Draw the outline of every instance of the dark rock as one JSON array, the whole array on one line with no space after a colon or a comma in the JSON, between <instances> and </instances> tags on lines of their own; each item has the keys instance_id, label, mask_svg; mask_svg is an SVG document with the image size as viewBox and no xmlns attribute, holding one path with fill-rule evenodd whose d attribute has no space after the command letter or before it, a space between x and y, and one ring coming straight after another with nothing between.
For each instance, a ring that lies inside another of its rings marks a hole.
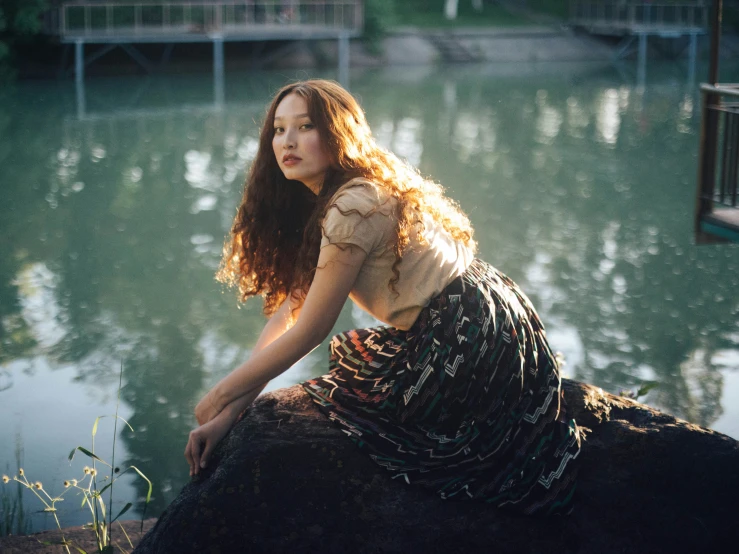
<instances>
[{"instance_id":1,"label":"dark rock","mask_svg":"<svg viewBox=\"0 0 739 554\"><path fill-rule=\"evenodd\" d=\"M591 429L580 457L581 468L574 514L546 519L514 516L475 501L440 500L434 493L392 480L319 412L299 385L261 396L247 415L220 444L210 470L186 486L135 550L135 554L246 552L327 552L374 553L445 552L548 553L705 552L723 551L739 538L737 527L739 487L739 442L725 435L674 418L633 401L608 394L595 387L565 380L563 386L569 411L581 425Z\"/></svg>"},{"instance_id":2,"label":"dark rock","mask_svg":"<svg viewBox=\"0 0 739 554\"><path fill-rule=\"evenodd\" d=\"M11 536L0 537L0 554L64 554L68 552L77 553L81 551L89 553L97 552L97 546L94 531L88 527L77 526L65 528L61 531L57 529L45 531L29 535ZM155 519L146 519L115 522L112 528L112 543L115 553L128 552L131 545L136 546L144 535L153 527L156 521ZM63 540L69 544L69 549L62 545ZM126 534L120 531L122 527Z\"/></svg>"}]
</instances>

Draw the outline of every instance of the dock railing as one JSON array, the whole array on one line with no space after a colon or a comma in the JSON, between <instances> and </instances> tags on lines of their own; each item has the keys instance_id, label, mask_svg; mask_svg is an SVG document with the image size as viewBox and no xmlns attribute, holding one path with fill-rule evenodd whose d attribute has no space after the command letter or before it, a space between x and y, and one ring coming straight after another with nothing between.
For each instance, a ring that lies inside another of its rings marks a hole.
<instances>
[{"instance_id":1,"label":"dock railing","mask_svg":"<svg viewBox=\"0 0 739 554\"><path fill-rule=\"evenodd\" d=\"M739 239L739 200L738 196L739 164L739 84L701 84L703 111L701 134L698 187L698 197L696 205L696 231L699 242L709 242L713 239L707 235L734 240Z\"/></svg>"},{"instance_id":2,"label":"dock railing","mask_svg":"<svg viewBox=\"0 0 739 554\"><path fill-rule=\"evenodd\" d=\"M358 34L363 26L363 2L359 0L298 0L184 1L160 2L141 0L136 2L87 0L62 2L58 10L58 34L63 38L73 37L78 38L124 35L157 35L229 33L241 34L263 27L280 27L328 29Z\"/></svg>"},{"instance_id":3,"label":"dock railing","mask_svg":"<svg viewBox=\"0 0 739 554\"><path fill-rule=\"evenodd\" d=\"M597 27L606 30L610 29L613 33L624 32L641 27L660 28L684 28L705 29L708 24L708 5L702 1L686 2L633 2L613 0L571 0L569 22L573 25L588 27Z\"/></svg>"}]
</instances>

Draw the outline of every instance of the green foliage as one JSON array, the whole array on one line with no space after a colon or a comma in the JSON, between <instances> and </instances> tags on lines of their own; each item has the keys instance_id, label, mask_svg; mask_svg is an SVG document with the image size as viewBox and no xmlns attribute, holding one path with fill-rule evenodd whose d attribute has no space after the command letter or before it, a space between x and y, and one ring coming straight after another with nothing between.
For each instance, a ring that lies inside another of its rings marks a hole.
<instances>
[{"instance_id":1,"label":"green foliage","mask_svg":"<svg viewBox=\"0 0 739 554\"><path fill-rule=\"evenodd\" d=\"M6 14L6 25L11 33L17 36L28 36L38 34L41 30L41 16L49 7L49 2L46 0L0 0L0 10Z\"/></svg>"},{"instance_id":2,"label":"green foliage","mask_svg":"<svg viewBox=\"0 0 739 554\"><path fill-rule=\"evenodd\" d=\"M476 11L471 0L459 0L457 18L451 21L446 19L444 13L445 0L404 0L396 2L397 22L402 25L410 25L419 27L444 28L452 27L507 26L525 25L531 23L523 17L512 13L499 3L489 0L483 1L483 8L481 12Z\"/></svg>"},{"instance_id":3,"label":"green foliage","mask_svg":"<svg viewBox=\"0 0 739 554\"><path fill-rule=\"evenodd\" d=\"M13 50L17 48L19 43L37 35L42 31L42 14L50 8L48 0L0 0L0 80L12 73L7 69L12 58Z\"/></svg>"},{"instance_id":4,"label":"green foliage","mask_svg":"<svg viewBox=\"0 0 739 554\"><path fill-rule=\"evenodd\" d=\"M23 509L22 496L22 489L19 484L17 494L12 496L7 494L3 490L0 494L0 537L12 535L24 535L31 532L31 522L29 518L29 514Z\"/></svg>"},{"instance_id":5,"label":"green foliage","mask_svg":"<svg viewBox=\"0 0 739 554\"><path fill-rule=\"evenodd\" d=\"M37 34L42 30L41 17L45 11L50 8L48 0L0 0L0 36L7 40L17 37L32 36Z\"/></svg>"},{"instance_id":6,"label":"green foliage","mask_svg":"<svg viewBox=\"0 0 739 554\"><path fill-rule=\"evenodd\" d=\"M561 18L566 20L569 16L570 5L569 0L527 0L525 5L529 10L542 13Z\"/></svg>"},{"instance_id":7,"label":"green foliage","mask_svg":"<svg viewBox=\"0 0 739 554\"><path fill-rule=\"evenodd\" d=\"M639 388L635 391L628 389L624 389L619 392L619 396L632 399L633 400L637 400L641 397L646 395L649 391L659 386L659 383L653 381L649 381L641 384Z\"/></svg>"},{"instance_id":8,"label":"green foliage","mask_svg":"<svg viewBox=\"0 0 739 554\"><path fill-rule=\"evenodd\" d=\"M0 537L11 535L25 535L31 533L31 526L30 513L24 508L23 499L23 487L18 483L15 494L7 494L4 487L0 492ZM15 453L16 463L18 467L22 467L23 451L23 447L20 434L16 434L15 449Z\"/></svg>"},{"instance_id":9,"label":"green foliage","mask_svg":"<svg viewBox=\"0 0 739 554\"><path fill-rule=\"evenodd\" d=\"M396 0L365 0L364 28L364 33L363 38L368 48L375 53L379 53L380 41L387 31L396 21Z\"/></svg>"},{"instance_id":10,"label":"green foliage","mask_svg":"<svg viewBox=\"0 0 739 554\"><path fill-rule=\"evenodd\" d=\"M29 480L23 469L19 467L18 474L12 477L2 475L3 484L16 482L20 488L25 488L32 492L44 506L43 512L51 513L61 532L61 527L57 514L57 504L64 501L64 495L71 490L80 491L82 498L81 507L88 507L92 520L88 527L95 532L98 554L113 553L111 538L112 525L132 507L132 503L127 503L114 518L112 513L113 499L113 484L131 469L148 483L148 492L146 496L142 524L153 491L152 482L133 464L122 471L115 464L115 447L117 435L117 422L121 419L133 433L133 429L127 421L118 415L123 367L121 366L119 377L117 412L110 416L100 416L95 420L92 430L92 446L89 450L80 446L74 447L67 458L71 462L78 451L91 459L91 467L85 466L81 479L64 480L64 491L57 495L50 495L40 481L33 482ZM110 465L95 453L95 437L97 433L99 420L105 417L112 417L114 421L113 453ZM11 528L14 520L18 522L16 526L23 526L23 511L22 498L19 491L18 502L7 501L4 494L2 498L3 513ZM82 554L87 554L84 550L68 541L63 536L60 544L70 554L70 546ZM96 462L101 464L109 469L110 475L104 476L100 482ZM109 491L109 501L107 507L102 494ZM20 457L17 450L16 458L20 465ZM0 523L0 531L4 530L5 525ZM54 543L43 542L49 546ZM131 540L126 536L132 548Z\"/></svg>"}]
</instances>

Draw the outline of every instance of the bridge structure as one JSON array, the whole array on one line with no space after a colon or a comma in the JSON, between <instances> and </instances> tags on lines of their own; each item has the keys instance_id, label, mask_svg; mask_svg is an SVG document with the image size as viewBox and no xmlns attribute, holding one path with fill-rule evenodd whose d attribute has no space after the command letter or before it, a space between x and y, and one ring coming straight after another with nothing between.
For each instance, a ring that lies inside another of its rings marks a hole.
<instances>
[{"instance_id":1,"label":"bridge structure","mask_svg":"<svg viewBox=\"0 0 739 554\"><path fill-rule=\"evenodd\" d=\"M722 0L713 0L708 83L701 83L702 111L696 205L694 224L696 243L703 244L730 241L739 243L739 83L721 83L719 76L719 52L721 29Z\"/></svg>"},{"instance_id":2,"label":"bridge structure","mask_svg":"<svg viewBox=\"0 0 739 554\"><path fill-rule=\"evenodd\" d=\"M643 83L646 70L647 44L650 37L673 39L688 37L689 43L690 72L694 75L697 52L697 39L708 32L710 5L701 0L686 1L604 0L570 0L569 21L570 26L581 28L596 35L623 37L614 54L614 59L620 59L638 49L638 68L639 82Z\"/></svg>"},{"instance_id":3,"label":"bridge structure","mask_svg":"<svg viewBox=\"0 0 739 554\"><path fill-rule=\"evenodd\" d=\"M75 44L75 77L78 82L84 79L85 67L116 47L122 48L147 71L151 71L155 65L136 48L136 44L159 43L168 45L161 61L166 61L175 43L213 43L214 82L222 81L224 61L224 42L291 41L334 39L338 41L340 76L348 74L349 56L349 40L362 34L364 9L362 0L178 0L167 2L148 0L129 1L119 0L78 0L60 2L47 16L45 32L57 36L61 43ZM90 56L85 56L85 47L89 44L106 45Z\"/></svg>"}]
</instances>

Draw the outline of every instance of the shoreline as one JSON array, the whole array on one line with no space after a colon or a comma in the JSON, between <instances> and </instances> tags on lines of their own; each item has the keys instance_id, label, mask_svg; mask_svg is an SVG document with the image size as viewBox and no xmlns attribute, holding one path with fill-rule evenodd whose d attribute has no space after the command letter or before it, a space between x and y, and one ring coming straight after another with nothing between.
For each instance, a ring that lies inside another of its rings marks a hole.
<instances>
[{"instance_id":1,"label":"shoreline","mask_svg":"<svg viewBox=\"0 0 739 554\"><path fill-rule=\"evenodd\" d=\"M360 38L350 42L350 67L424 66L448 63L461 66L467 63L501 63L584 61L612 62L619 45L617 40L582 33L561 25L532 24L518 27L477 27L441 28L395 27L380 40L377 54L371 51ZM338 64L338 43L332 39L311 41L276 41L268 43L227 43L225 54L225 71L302 69L306 70L334 67ZM73 78L73 56L70 45L46 43L30 48L18 64L19 80ZM212 47L209 43L176 45L169 61L163 64L154 63L154 73L169 74L212 71ZM86 68L86 77L118 75L146 75L145 71L120 48L116 48ZM674 41L661 43L655 39L648 51L648 59L671 57L664 52L680 51L681 45ZM142 55L153 61L161 57L164 44L136 45ZM738 37L726 36L722 43L724 54L735 55L739 49ZM707 36L699 38L699 59L706 56ZM86 45L87 56L101 49L99 45ZM67 61L62 65L66 51Z\"/></svg>"},{"instance_id":2,"label":"shoreline","mask_svg":"<svg viewBox=\"0 0 739 554\"><path fill-rule=\"evenodd\" d=\"M66 549L61 544L62 535L70 544L70 552L76 552L75 545L87 552L92 553L97 551L94 530L80 526L63 528L61 531L57 529L42 531L28 535L11 535L0 538L0 551L4 554L66 554ZM143 521L143 533L141 529L141 520L128 520L120 522L135 548L144 536L157 523L157 518L149 518ZM128 552L131 547L119 527L114 524L112 535L112 545L122 547L123 551Z\"/></svg>"}]
</instances>

